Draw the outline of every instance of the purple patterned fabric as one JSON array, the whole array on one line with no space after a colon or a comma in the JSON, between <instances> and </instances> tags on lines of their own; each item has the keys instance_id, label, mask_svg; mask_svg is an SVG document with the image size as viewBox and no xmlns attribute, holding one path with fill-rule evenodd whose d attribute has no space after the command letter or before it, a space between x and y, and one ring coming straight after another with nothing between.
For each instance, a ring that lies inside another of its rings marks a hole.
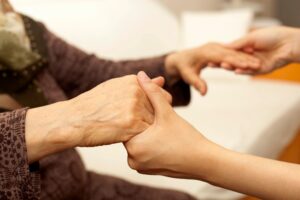
<instances>
[{"instance_id":1,"label":"purple patterned fabric","mask_svg":"<svg viewBox=\"0 0 300 200\"><path fill-rule=\"evenodd\" d=\"M1 182L0 187L0 200L9 199L38 199L40 192L40 185L39 174L35 172L30 173L30 171L27 159L27 153L25 142L25 137L24 133L26 109L14 111L13 112L5 113L0 114L0 178Z\"/></svg>"}]
</instances>

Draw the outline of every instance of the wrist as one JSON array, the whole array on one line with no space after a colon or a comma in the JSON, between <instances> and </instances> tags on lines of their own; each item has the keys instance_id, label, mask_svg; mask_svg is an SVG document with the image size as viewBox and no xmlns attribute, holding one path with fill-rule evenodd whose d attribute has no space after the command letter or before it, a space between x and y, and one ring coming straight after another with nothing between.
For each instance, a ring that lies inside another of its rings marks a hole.
<instances>
[{"instance_id":1,"label":"wrist","mask_svg":"<svg viewBox=\"0 0 300 200\"><path fill-rule=\"evenodd\" d=\"M166 73L170 76L178 76L179 74L178 70L176 68L176 59L177 53L172 53L168 55L165 59L165 69Z\"/></svg>"},{"instance_id":2,"label":"wrist","mask_svg":"<svg viewBox=\"0 0 300 200\"><path fill-rule=\"evenodd\" d=\"M227 150L220 146L206 139L204 141L202 138L202 141L199 141L195 148L193 152L190 161L191 165L190 163L191 169L187 169L192 173L193 177L191 178L211 183L215 183L215 178L219 171L223 166L222 165L223 160L222 160L224 155L229 150Z\"/></svg>"},{"instance_id":3,"label":"wrist","mask_svg":"<svg viewBox=\"0 0 300 200\"><path fill-rule=\"evenodd\" d=\"M72 138L71 130L68 126L68 121L69 117L68 110L68 101L37 108L28 110L26 117L26 121L25 134L27 149L28 159L30 163L34 162L46 156L62 151L66 149L75 147L77 145Z\"/></svg>"},{"instance_id":4,"label":"wrist","mask_svg":"<svg viewBox=\"0 0 300 200\"><path fill-rule=\"evenodd\" d=\"M172 53L168 55L165 60L165 73L166 79L171 85L180 80L180 73L177 67L176 67L178 64L176 60L177 60L178 53Z\"/></svg>"}]
</instances>

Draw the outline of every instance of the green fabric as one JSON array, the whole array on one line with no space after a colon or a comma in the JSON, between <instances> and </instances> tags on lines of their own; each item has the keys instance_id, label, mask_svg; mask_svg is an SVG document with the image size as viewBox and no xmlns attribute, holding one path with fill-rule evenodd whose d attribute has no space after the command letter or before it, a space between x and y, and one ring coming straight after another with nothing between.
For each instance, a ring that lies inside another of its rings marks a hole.
<instances>
[{"instance_id":1,"label":"green fabric","mask_svg":"<svg viewBox=\"0 0 300 200\"><path fill-rule=\"evenodd\" d=\"M15 71L19 71L23 70L27 67L37 62L40 58L40 56L36 53L32 52L28 50L19 43L18 40L17 36L12 33L5 31L0 31L0 61L1 65L0 66L0 70L7 70L7 69Z\"/></svg>"}]
</instances>

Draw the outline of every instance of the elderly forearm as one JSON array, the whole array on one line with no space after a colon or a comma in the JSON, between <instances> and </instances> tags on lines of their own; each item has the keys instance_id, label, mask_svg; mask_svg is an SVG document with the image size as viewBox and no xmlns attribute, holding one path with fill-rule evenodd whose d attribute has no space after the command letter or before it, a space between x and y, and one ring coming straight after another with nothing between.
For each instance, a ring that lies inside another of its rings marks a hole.
<instances>
[{"instance_id":1,"label":"elderly forearm","mask_svg":"<svg viewBox=\"0 0 300 200\"><path fill-rule=\"evenodd\" d=\"M197 178L218 186L260 198L265 199L299 199L300 193L300 166L298 165L286 163L239 153L233 152L212 144L208 151L209 152L205 159L209 162L204 162L207 170L203 173L198 171L198 175ZM204 166L197 166L201 169ZM202 162L197 165L204 164ZM193 169L195 172L196 168Z\"/></svg>"},{"instance_id":2,"label":"elderly forearm","mask_svg":"<svg viewBox=\"0 0 300 200\"><path fill-rule=\"evenodd\" d=\"M147 129L154 119L153 112L150 102L138 83L136 76L132 75L119 78L113 79L102 84L85 93L78 96L70 100L34 109L28 111L26 121L26 142L28 151L29 162L33 162L50 154L77 146L84 147L91 147L105 145L127 141L136 135Z\"/></svg>"},{"instance_id":3,"label":"elderly forearm","mask_svg":"<svg viewBox=\"0 0 300 200\"><path fill-rule=\"evenodd\" d=\"M76 145L75 141L72 141L72 137L70 137L70 128L67 127L68 123L68 108L69 102L66 101L39 108L31 109L27 112L26 121L26 126L25 134L27 149L28 159L29 163L34 162L48 155L70 148L74 147Z\"/></svg>"}]
</instances>

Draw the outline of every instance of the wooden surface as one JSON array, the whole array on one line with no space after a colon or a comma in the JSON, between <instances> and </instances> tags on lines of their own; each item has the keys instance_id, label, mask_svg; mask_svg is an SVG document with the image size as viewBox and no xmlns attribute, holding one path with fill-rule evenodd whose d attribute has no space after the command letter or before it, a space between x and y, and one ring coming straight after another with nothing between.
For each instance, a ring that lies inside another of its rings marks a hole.
<instances>
[{"instance_id":1,"label":"wooden surface","mask_svg":"<svg viewBox=\"0 0 300 200\"><path fill-rule=\"evenodd\" d=\"M291 65L276 71L270 74L256 77L255 78L261 79L265 79L282 80L296 82L300 83L300 64L291 64ZM294 163L300 164L300 129L299 132L289 145L283 151L278 160ZM251 197L247 197L242 200L258 200L257 198Z\"/></svg>"}]
</instances>

